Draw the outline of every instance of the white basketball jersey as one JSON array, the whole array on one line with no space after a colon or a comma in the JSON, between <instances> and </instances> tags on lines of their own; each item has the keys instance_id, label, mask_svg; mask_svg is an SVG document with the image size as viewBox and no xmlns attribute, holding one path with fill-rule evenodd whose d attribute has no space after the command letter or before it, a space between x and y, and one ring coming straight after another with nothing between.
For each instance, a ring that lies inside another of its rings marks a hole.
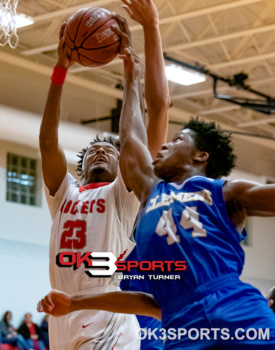
<instances>
[{"instance_id":1,"label":"white basketball jersey","mask_svg":"<svg viewBox=\"0 0 275 350\"><path fill-rule=\"evenodd\" d=\"M85 272L86 269L83 263L78 269L71 267L61 267L57 265L56 260L58 254L62 252L80 252L81 255L87 252L111 252L118 258L121 254L125 253L123 260L127 257L135 245L130 239L135 219L138 211L139 203L133 192L129 193L123 181L120 171L118 171L118 176L115 181L107 185L93 189L86 189L80 193L80 187L75 179L68 173L65 177L60 187L54 197L50 196L46 188L46 196L53 221L51 232L50 249L50 280L52 288L67 292L72 293L97 287L102 287L112 285L119 285L119 281L115 281L113 277L109 278L99 277L90 277Z\"/></svg>"}]
</instances>

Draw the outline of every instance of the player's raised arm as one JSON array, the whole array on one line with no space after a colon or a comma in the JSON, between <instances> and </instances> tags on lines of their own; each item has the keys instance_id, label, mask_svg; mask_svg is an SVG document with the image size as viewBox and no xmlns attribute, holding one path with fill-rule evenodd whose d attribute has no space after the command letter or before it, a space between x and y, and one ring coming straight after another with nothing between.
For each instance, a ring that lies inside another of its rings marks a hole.
<instances>
[{"instance_id":1,"label":"player's raised arm","mask_svg":"<svg viewBox=\"0 0 275 350\"><path fill-rule=\"evenodd\" d=\"M146 132L142 117L140 106L139 83L141 68L139 62L136 62L130 48L125 49L125 54L122 58L124 59L124 70L125 78L123 103L120 121L120 137L121 143L120 164L120 168L123 176L126 180L128 185L134 192L140 201L144 202L148 197L154 184L157 180L153 172L152 158L146 145Z\"/></svg>"},{"instance_id":2,"label":"player's raised arm","mask_svg":"<svg viewBox=\"0 0 275 350\"><path fill-rule=\"evenodd\" d=\"M159 28L159 19L157 10L152 0L132 0L131 2L124 0L121 1L125 4L122 7L126 10L130 17L142 25L144 31L145 47L145 96L148 110L149 120L147 129L148 143L148 147L153 159L155 159L158 152L163 144L166 142L168 126L168 116L167 114L170 103L169 91L167 78L166 78L161 39Z\"/></svg>"},{"instance_id":3,"label":"player's raised arm","mask_svg":"<svg viewBox=\"0 0 275 350\"><path fill-rule=\"evenodd\" d=\"M263 185L259 183L252 182L243 180L237 180L226 183L223 189L223 193L224 197L230 216L232 216L234 222L237 227L243 225L246 217L249 216L257 216L268 217L275 216L275 185Z\"/></svg>"},{"instance_id":4,"label":"player's raised arm","mask_svg":"<svg viewBox=\"0 0 275 350\"><path fill-rule=\"evenodd\" d=\"M63 151L58 142L58 128L59 124L61 107L63 86L67 70L72 63L67 56L64 50L64 42L63 33L65 24L61 27L60 36L60 40L58 50L58 60L52 76L52 82L50 86L45 107L41 125L39 138L42 161L42 166L44 181L49 190L51 195L54 196L62 182L67 170L67 162Z\"/></svg>"},{"instance_id":5,"label":"player's raised arm","mask_svg":"<svg viewBox=\"0 0 275 350\"><path fill-rule=\"evenodd\" d=\"M119 313L134 314L153 317L157 319L161 320L161 311L156 301L151 295L140 292L127 292L123 291L100 294L88 297L84 296L70 296L69 294L55 290L53 290L39 302L37 308L39 312L44 312L57 317L62 316L74 311L90 309L102 310Z\"/></svg>"}]
</instances>

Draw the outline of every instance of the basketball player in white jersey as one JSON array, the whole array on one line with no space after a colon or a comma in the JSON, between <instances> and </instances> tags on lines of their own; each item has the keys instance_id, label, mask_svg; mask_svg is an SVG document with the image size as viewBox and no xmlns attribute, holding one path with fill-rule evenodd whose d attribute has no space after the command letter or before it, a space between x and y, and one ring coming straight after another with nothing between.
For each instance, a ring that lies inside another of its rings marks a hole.
<instances>
[{"instance_id":1,"label":"basketball player in white jersey","mask_svg":"<svg viewBox=\"0 0 275 350\"><path fill-rule=\"evenodd\" d=\"M134 245L130 238L133 224L136 216L139 204L127 183L127 178L123 178L119 169L125 169L124 160L114 146L106 140L96 140L83 152L80 164L85 186L79 186L75 180L67 171L67 164L64 153L58 142L58 129L63 85L67 69L72 63L64 51L63 26L58 51L58 60L52 78L41 126L40 137L40 147L42 159L42 166L48 204L53 221L50 245L50 279L52 287L73 295L99 294L118 290L118 282L111 278L91 278L85 273L83 263L78 269L58 266L56 262L62 252L79 253L82 257L85 252L111 252L117 257L124 254L123 258L127 257ZM51 350L91 349L96 350L133 350L140 348L136 333L138 326L135 316L114 314L103 311L79 311L56 319L50 318L50 344ZM136 6L131 6L132 15L138 14L136 20L144 21L146 66L145 77L145 95L147 102L149 116L148 133L148 145L154 155L166 138L167 126L167 112L169 101L167 81L165 77L158 23L158 16L152 0L143 0ZM118 20L121 30L116 31L122 38L122 48L131 44L127 22L118 16L113 16ZM151 119L159 120L160 129L152 128ZM144 6L140 12L140 5Z\"/></svg>"}]
</instances>

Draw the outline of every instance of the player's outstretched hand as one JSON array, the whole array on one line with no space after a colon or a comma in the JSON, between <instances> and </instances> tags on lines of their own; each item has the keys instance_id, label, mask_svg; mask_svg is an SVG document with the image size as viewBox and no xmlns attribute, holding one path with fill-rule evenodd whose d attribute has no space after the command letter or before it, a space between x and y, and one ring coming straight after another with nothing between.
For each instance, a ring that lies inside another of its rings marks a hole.
<instances>
[{"instance_id":1,"label":"player's outstretched hand","mask_svg":"<svg viewBox=\"0 0 275 350\"><path fill-rule=\"evenodd\" d=\"M121 6L126 10L126 11L130 17L132 19L136 21L142 25L144 27L146 27L154 25L158 25L159 23L158 13L154 3L153 0L120 0L125 4Z\"/></svg>"},{"instance_id":2,"label":"player's outstretched hand","mask_svg":"<svg viewBox=\"0 0 275 350\"><path fill-rule=\"evenodd\" d=\"M57 66L64 69L68 69L74 62L75 61L72 61L68 54L65 46L65 42L64 31L66 26L66 22L62 24L59 35L58 55Z\"/></svg>"},{"instance_id":3,"label":"player's outstretched hand","mask_svg":"<svg viewBox=\"0 0 275 350\"><path fill-rule=\"evenodd\" d=\"M120 50L120 54L123 54L125 48L129 47L132 48L131 32L130 32L126 19L115 13L112 13L112 17L118 22L119 26L119 28L115 25L112 26L113 31L118 35L120 36L121 40Z\"/></svg>"},{"instance_id":4,"label":"player's outstretched hand","mask_svg":"<svg viewBox=\"0 0 275 350\"><path fill-rule=\"evenodd\" d=\"M59 317L67 314L72 311L70 309L72 301L70 296L66 293L56 290L52 290L51 292L47 294L44 298L39 301L37 305L37 311L40 312L44 312L53 316Z\"/></svg>"}]
</instances>

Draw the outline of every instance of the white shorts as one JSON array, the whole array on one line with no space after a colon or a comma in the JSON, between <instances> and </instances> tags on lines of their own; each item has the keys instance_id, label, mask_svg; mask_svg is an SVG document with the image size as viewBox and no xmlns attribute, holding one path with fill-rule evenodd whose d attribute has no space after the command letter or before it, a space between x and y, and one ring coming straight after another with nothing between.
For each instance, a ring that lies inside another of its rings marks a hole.
<instances>
[{"instance_id":1,"label":"white shorts","mask_svg":"<svg viewBox=\"0 0 275 350\"><path fill-rule=\"evenodd\" d=\"M134 315L121 314L95 310L80 310L58 318L50 316L49 325L50 349L55 350L136 350L140 350L140 341L137 336L139 328L139 323ZM85 295L89 294L107 292L118 290L120 289L116 287L111 286L102 288L94 288L93 290L85 291ZM84 295L84 292L77 293L77 295Z\"/></svg>"}]
</instances>

